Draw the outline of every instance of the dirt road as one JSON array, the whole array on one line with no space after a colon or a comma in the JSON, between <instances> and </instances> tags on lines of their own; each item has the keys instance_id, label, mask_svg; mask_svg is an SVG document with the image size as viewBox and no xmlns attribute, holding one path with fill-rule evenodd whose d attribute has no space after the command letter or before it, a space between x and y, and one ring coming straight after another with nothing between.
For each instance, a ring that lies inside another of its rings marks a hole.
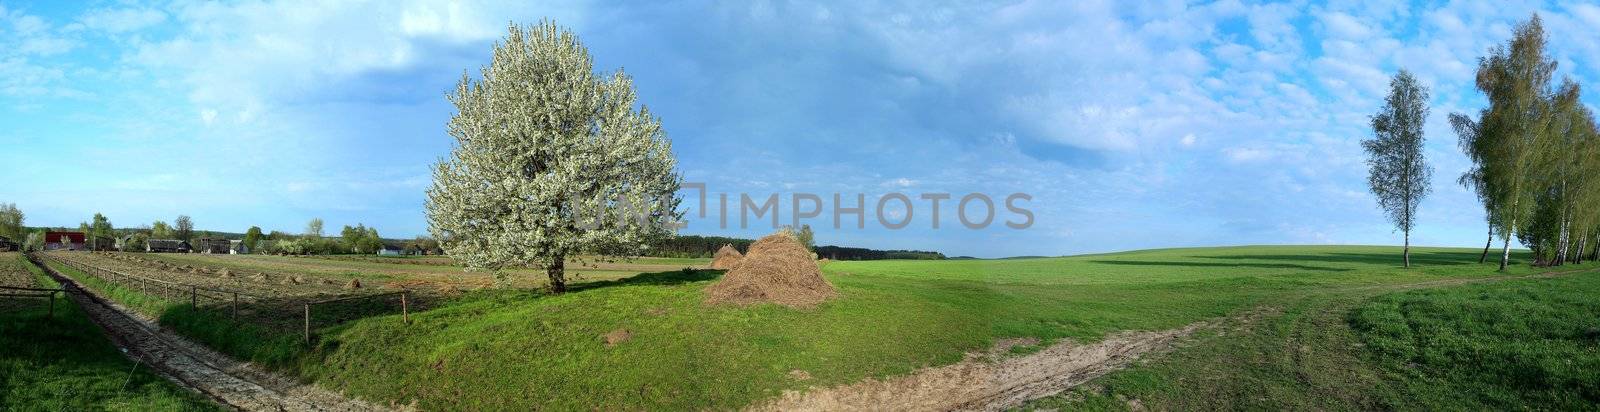
<instances>
[{"instance_id":1,"label":"dirt road","mask_svg":"<svg viewBox=\"0 0 1600 412\"><path fill-rule=\"evenodd\" d=\"M36 264L43 268L69 291L68 296L134 360L153 369L182 386L199 392L226 406L245 411L367 411L390 410L347 398L314 386L299 384L203 347L166 330L126 308L104 299L35 260Z\"/></svg>"},{"instance_id":2,"label":"dirt road","mask_svg":"<svg viewBox=\"0 0 1600 412\"><path fill-rule=\"evenodd\" d=\"M1005 356L1016 341L1004 341L984 353L969 353L966 360L951 365L924 369L909 375L883 380L871 379L853 384L804 392L791 391L772 401L752 409L763 411L904 410L909 411L982 410L1002 410L1020 405L1026 401L1056 394L1126 366L1143 356L1169 350L1181 339L1197 331L1231 322L1248 322L1260 315L1254 312L1234 318L1202 321L1179 328L1161 331L1119 333L1092 344L1060 342L1028 355Z\"/></svg>"},{"instance_id":3,"label":"dirt road","mask_svg":"<svg viewBox=\"0 0 1600 412\"><path fill-rule=\"evenodd\" d=\"M1060 342L1032 354L1008 357L1004 355L1016 341L1002 342L984 353L969 353L966 359L955 364L922 369L911 374L882 380L871 379L847 385L798 391L787 391L782 396L750 408L759 411L903 410L908 411L1003 410L1020 406L1027 401L1057 394L1129 365L1141 357L1159 354L1172 349L1184 338L1202 330L1214 328L1242 328L1276 312L1275 308L1261 307L1233 317L1201 321L1178 328L1160 331L1122 332L1092 344ZM1349 287L1307 293L1352 293L1375 294L1407 290L1519 279L1559 277L1593 270L1592 269L1537 274L1437 280L1411 283Z\"/></svg>"}]
</instances>

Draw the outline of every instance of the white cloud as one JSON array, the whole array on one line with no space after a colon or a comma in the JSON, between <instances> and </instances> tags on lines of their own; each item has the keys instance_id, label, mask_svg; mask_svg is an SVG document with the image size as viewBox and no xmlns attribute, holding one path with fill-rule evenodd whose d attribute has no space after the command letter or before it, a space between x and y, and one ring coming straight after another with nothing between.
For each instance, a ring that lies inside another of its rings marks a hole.
<instances>
[{"instance_id":1,"label":"white cloud","mask_svg":"<svg viewBox=\"0 0 1600 412\"><path fill-rule=\"evenodd\" d=\"M166 20L166 15L158 10L150 9L139 9L127 8L125 9L101 9L88 12L81 19L81 23L88 28L113 33L120 33L139 30L159 24Z\"/></svg>"}]
</instances>

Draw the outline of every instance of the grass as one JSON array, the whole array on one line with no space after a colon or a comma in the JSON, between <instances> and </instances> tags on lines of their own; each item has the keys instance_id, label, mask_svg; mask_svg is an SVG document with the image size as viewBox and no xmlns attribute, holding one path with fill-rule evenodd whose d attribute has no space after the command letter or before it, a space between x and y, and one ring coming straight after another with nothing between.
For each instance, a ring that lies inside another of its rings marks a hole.
<instances>
[{"instance_id":1,"label":"grass","mask_svg":"<svg viewBox=\"0 0 1600 412\"><path fill-rule=\"evenodd\" d=\"M1366 303L1350 315L1351 323L1387 378L1400 383L1397 388L1405 395L1394 400L1395 405L1417 408L1500 410L1519 408L1578 410L1591 408L1600 403L1600 298L1600 275L1550 279L1532 279L1498 284L1416 291L1384 296Z\"/></svg>"},{"instance_id":2,"label":"grass","mask_svg":"<svg viewBox=\"0 0 1600 412\"><path fill-rule=\"evenodd\" d=\"M303 360L304 345L301 336L272 330L247 322L234 322L224 310L202 307L193 309L187 300L179 301L141 292L137 289L106 281L54 261L44 262L58 273L65 275L102 296L143 314L156 318L159 323L202 344L239 359L274 368L288 368Z\"/></svg>"},{"instance_id":3,"label":"grass","mask_svg":"<svg viewBox=\"0 0 1600 412\"><path fill-rule=\"evenodd\" d=\"M1097 339L1113 331L1166 329L1247 309L1310 291L1495 275L1493 267L1477 265L1474 250L1420 248L1414 252L1415 269L1400 269L1396 247L1243 247L1159 250L1077 257L1003 260L832 262L824 268L828 278L841 290L841 298L807 311L770 306L739 308L702 305L703 291L719 273L704 271L654 273L619 282L603 282L559 297L507 291L482 292L456 303L416 315L410 327L378 318L331 329L305 377L365 398L417 403L423 409L726 409L747 405L792 389L840 384L959 361L963 354L1008 337ZM629 329L633 339L608 347L600 336L616 329ZM795 380L790 371L809 373L810 380Z\"/></svg>"},{"instance_id":4,"label":"grass","mask_svg":"<svg viewBox=\"0 0 1600 412\"><path fill-rule=\"evenodd\" d=\"M1289 294L1268 303L1279 311L1253 324L1238 324L1205 333L1184 347L1153 362L1117 372L1062 395L1030 403L1022 409L1122 410L1142 408L1161 410L1227 409L1274 410L1436 410L1587 409L1600 400L1595 384L1600 381L1599 316L1600 274L1586 272L1553 279L1531 278L1493 281L1408 291L1396 287L1337 288ZM1558 270L1592 270L1598 266L1591 263Z\"/></svg>"},{"instance_id":5,"label":"grass","mask_svg":"<svg viewBox=\"0 0 1600 412\"><path fill-rule=\"evenodd\" d=\"M8 305L6 310L0 312L0 348L6 348L0 355L0 410L32 411L83 410L191 410L198 411L221 410L200 395L182 389L151 372L146 365L137 365L126 358L76 306L64 298L58 298L53 318L46 318L48 309L43 299L30 299L29 305ZM37 281L38 287L59 288L35 266L13 253L0 255L0 259L19 261Z\"/></svg>"},{"instance_id":6,"label":"grass","mask_svg":"<svg viewBox=\"0 0 1600 412\"><path fill-rule=\"evenodd\" d=\"M1499 276L1492 265L1477 265L1477 249L1414 248L1412 269L1401 269L1398 247L1256 246L1155 250L1072 257L992 260L831 262L823 270L842 296L819 307L800 311L766 304L747 308L703 305L704 289L721 275L716 271L675 270L575 285L570 293L553 296L518 290L480 290L412 316L413 323L405 326L396 315L371 317L320 329L314 348L286 352L271 362L303 378L366 400L415 405L426 410L636 409L734 409L793 390L909 373L920 367L949 364L1002 338L1035 337L1047 344L1064 338L1091 341L1116 331L1168 329L1261 306L1279 307L1277 317L1198 341L1197 348L1173 354L1174 362L1148 365L1108 377L1096 389L1044 401L1040 404L1116 408L1120 397L1176 407L1347 408L1383 406L1385 369L1354 351L1319 353L1320 348L1363 345L1342 315L1395 284ZM631 339L609 346L601 336L622 328ZM180 327L181 332L204 336L205 327ZM1536 273L1519 261L1511 274ZM249 345L226 352L252 353Z\"/></svg>"}]
</instances>

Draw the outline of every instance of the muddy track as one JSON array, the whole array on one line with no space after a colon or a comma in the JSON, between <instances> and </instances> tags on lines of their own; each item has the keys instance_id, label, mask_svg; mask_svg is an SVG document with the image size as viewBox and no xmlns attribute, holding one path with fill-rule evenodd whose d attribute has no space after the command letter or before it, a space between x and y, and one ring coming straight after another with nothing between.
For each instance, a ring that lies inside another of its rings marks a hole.
<instances>
[{"instance_id":1,"label":"muddy track","mask_svg":"<svg viewBox=\"0 0 1600 412\"><path fill-rule=\"evenodd\" d=\"M1241 328L1275 313L1277 308L1261 307L1232 317L1196 322L1180 328L1150 332L1124 332L1112 335L1099 342L1087 345L1068 341L1055 344L1032 354L1008 357L1004 354L1019 340L1005 340L984 353L969 353L965 360L951 365L921 369L911 374L882 380L871 379L847 385L801 391L786 391L782 396L749 409L759 411L913 410L918 411L973 410L993 411L1014 408L1030 400L1055 395L1127 366L1144 356L1160 354L1173 349L1182 339L1202 330L1224 327ZM1595 268L1535 274L1436 280L1402 284L1348 287L1312 293L1378 293L1520 279L1561 277L1595 270Z\"/></svg>"},{"instance_id":2,"label":"muddy track","mask_svg":"<svg viewBox=\"0 0 1600 412\"><path fill-rule=\"evenodd\" d=\"M104 299L45 265L35 257L29 258L69 291L67 295L131 358L156 370L165 377L182 386L207 396L224 406L247 411L374 411L387 409L347 398L320 388L295 382L205 348L161 328L153 322L126 308Z\"/></svg>"},{"instance_id":3,"label":"muddy track","mask_svg":"<svg viewBox=\"0 0 1600 412\"><path fill-rule=\"evenodd\" d=\"M1026 340L1005 340L983 353L968 353L966 360L950 365L923 369L909 375L882 380L870 379L857 383L829 388L819 388L806 392L789 391L775 400L756 406L752 410L770 411L899 410L923 411L964 410L1003 410L1021 405L1027 401L1053 395L1122 368L1146 355L1161 353L1171 349L1182 339L1198 331L1225 325L1252 322L1270 312L1271 308L1261 308L1235 317L1202 321L1179 328L1152 332L1121 332L1092 344L1060 342L1028 355L1006 356L1013 345L1032 343Z\"/></svg>"}]
</instances>

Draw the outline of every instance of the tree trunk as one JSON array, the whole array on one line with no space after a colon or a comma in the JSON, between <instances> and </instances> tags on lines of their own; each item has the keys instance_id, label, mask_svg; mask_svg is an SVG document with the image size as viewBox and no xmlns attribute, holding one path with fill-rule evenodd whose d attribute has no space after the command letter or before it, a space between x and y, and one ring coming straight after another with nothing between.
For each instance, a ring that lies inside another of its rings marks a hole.
<instances>
[{"instance_id":1,"label":"tree trunk","mask_svg":"<svg viewBox=\"0 0 1600 412\"><path fill-rule=\"evenodd\" d=\"M1507 267L1509 259L1509 243L1512 232L1509 231L1503 235L1504 243L1502 255L1502 261L1501 259L1499 270L1503 272ZM1512 218L1510 227L1515 227L1516 219Z\"/></svg>"},{"instance_id":2,"label":"tree trunk","mask_svg":"<svg viewBox=\"0 0 1600 412\"><path fill-rule=\"evenodd\" d=\"M1567 257L1568 245L1569 239L1567 231L1568 225L1568 219L1564 210L1561 225L1559 229L1558 242L1559 242L1554 264L1558 266L1564 264Z\"/></svg>"},{"instance_id":3,"label":"tree trunk","mask_svg":"<svg viewBox=\"0 0 1600 412\"><path fill-rule=\"evenodd\" d=\"M1584 253L1587 246L1587 237L1579 240L1576 249L1572 254L1573 264L1581 264Z\"/></svg>"},{"instance_id":4,"label":"tree trunk","mask_svg":"<svg viewBox=\"0 0 1600 412\"><path fill-rule=\"evenodd\" d=\"M1480 257L1479 263L1481 264L1486 262L1486 258L1492 246L1493 236L1493 227L1491 226L1488 231L1488 238L1484 249Z\"/></svg>"},{"instance_id":5,"label":"tree trunk","mask_svg":"<svg viewBox=\"0 0 1600 412\"><path fill-rule=\"evenodd\" d=\"M1410 268L1409 251L1409 231L1406 231L1404 235L1404 247L1403 251L1404 259L1404 268Z\"/></svg>"},{"instance_id":6,"label":"tree trunk","mask_svg":"<svg viewBox=\"0 0 1600 412\"><path fill-rule=\"evenodd\" d=\"M550 289L553 293L560 294L566 291L564 267L564 255L558 255L553 258L553 262L546 268Z\"/></svg>"}]
</instances>

